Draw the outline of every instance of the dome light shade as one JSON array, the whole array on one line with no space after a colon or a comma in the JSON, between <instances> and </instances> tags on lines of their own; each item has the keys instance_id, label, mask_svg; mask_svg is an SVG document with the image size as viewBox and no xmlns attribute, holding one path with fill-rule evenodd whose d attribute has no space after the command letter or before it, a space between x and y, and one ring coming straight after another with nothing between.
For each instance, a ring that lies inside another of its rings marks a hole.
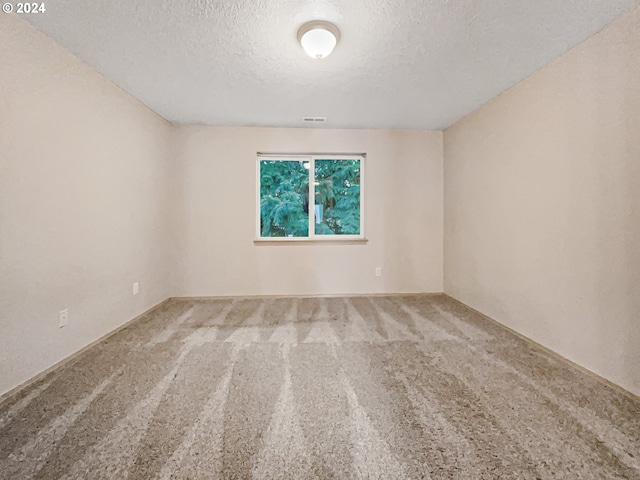
<instances>
[{"instance_id":1,"label":"dome light shade","mask_svg":"<svg viewBox=\"0 0 640 480\"><path fill-rule=\"evenodd\" d=\"M339 30L331 23L323 21L314 21L305 24L298 30L298 39L306 53L311 57L318 59L326 57L332 52L338 41L340 36Z\"/></svg>"}]
</instances>

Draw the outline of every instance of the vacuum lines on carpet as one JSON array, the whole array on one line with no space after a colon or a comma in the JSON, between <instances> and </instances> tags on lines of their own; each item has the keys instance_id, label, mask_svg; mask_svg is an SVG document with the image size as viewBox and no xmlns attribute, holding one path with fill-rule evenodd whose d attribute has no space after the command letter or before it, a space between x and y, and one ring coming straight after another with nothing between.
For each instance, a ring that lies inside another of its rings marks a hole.
<instances>
[{"instance_id":1,"label":"vacuum lines on carpet","mask_svg":"<svg viewBox=\"0 0 640 480\"><path fill-rule=\"evenodd\" d=\"M351 478L374 479L640 479L640 405L446 297L426 296L318 298L173 299L0 404L0 479L72 479L272 479Z\"/></svg>"}]
</instances>

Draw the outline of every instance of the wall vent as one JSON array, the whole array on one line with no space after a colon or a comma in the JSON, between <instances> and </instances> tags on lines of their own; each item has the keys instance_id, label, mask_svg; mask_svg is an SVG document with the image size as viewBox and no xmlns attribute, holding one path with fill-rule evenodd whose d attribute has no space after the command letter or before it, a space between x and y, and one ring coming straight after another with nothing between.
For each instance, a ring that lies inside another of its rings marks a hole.
<instances>
[{"instance_id":1,"label":"wall vent","mask_svg":"<svg viewBox=\"0 0 640 480\"><path fill-rule=\"evenodd\" d=\"M302 121L305 123L325 123L327 119L326 117L322 117L304 116L306 117L302 117Z\"/></svg>"}]
</instances>

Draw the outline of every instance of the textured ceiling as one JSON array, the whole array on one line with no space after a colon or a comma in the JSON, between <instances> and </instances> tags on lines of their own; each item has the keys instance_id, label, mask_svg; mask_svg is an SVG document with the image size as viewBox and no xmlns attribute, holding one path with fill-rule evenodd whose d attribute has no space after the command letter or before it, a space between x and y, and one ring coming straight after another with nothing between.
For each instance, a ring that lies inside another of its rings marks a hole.
<instances>
[{"instance_id":1,"label":"textured ceiling","mask_svg":"<svg viewBox=\"0 0 640 480\"><path fill-rule=\"evenodd\" d=\"M382 128L443 129L639 5L640 0L235 0L47 0L47 13L22 17L122 88L167 119L178 124L302 126L302 116L328 116L326 128ZM339 27L342 37L332 56L318 61L307 57L296 40L298 26L316 18L331 21Z\"/></svg>"}]
</instances>

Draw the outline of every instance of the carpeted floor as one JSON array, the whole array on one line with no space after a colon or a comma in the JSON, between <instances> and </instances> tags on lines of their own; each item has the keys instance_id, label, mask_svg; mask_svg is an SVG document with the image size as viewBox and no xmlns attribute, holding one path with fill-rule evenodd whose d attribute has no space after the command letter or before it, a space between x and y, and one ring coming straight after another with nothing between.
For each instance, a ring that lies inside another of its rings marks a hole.
<instances>
[{"instance_id":1,"label":"carpeted floor","mask_svg":"<svg viewBox=\"0 0 640 480\"><path fill-rule=\"evenodd\" d=\"M560 362L444 296L345 298L171 300L0 405L0 479L87 479L346 478L383 479L640 479L640 404Z\"/></svg>"}]
</instances>

